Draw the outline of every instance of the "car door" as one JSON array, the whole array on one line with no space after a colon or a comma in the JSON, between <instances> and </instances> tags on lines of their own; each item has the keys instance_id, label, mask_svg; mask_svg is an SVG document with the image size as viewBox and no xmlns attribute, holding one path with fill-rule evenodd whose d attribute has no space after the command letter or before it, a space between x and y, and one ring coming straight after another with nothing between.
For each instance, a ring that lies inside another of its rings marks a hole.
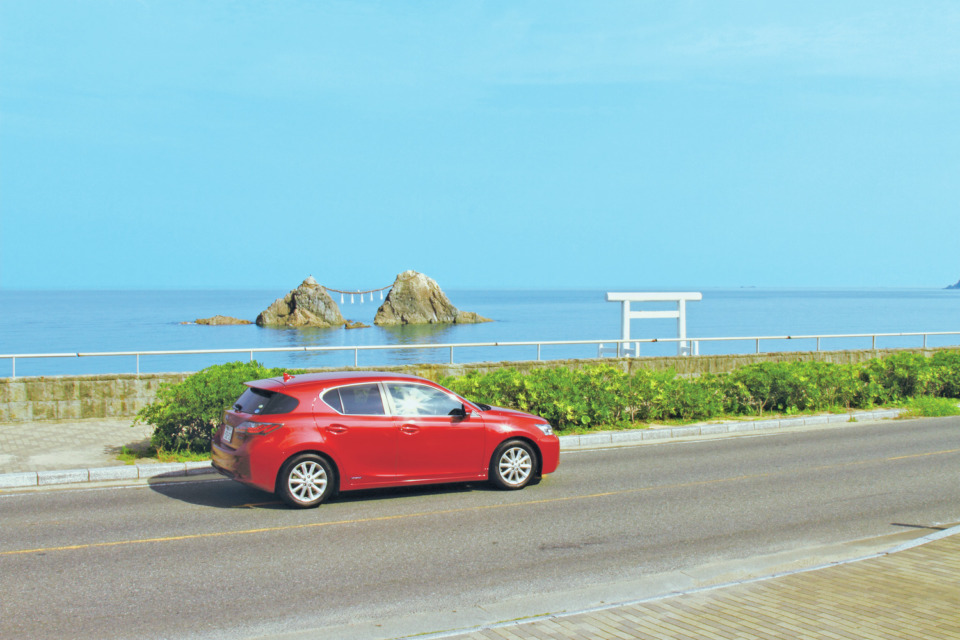
<instances>
[{"instance_id":1,"label":"car door","mask_svg":"<svg viewBox=\"0 0 960 640\"><path fill-rule=\"evenodd\" d=\"M319 397L337 413L333 416L327 415L318 418L318 427L323 434L341 474L341 487L346 488L395 484L397 473L397 445L399 433L394 418L386 411L379 382L341 385L323 392Z\"/></svg>"},{"instance_id":2,"label":"car door","mask_svg":"<svg viewBox=\"0 0 960 640\"><path fill-rule=\"evenodd\" d=\"M462 402L457 398L432 386L410 382L385 382L384 386L399 430L397 465L398 482L459 480L484 477L488 461L482 459L485 433L483 418L476 412L464 415Z\"/></svg>"}]
</instances>

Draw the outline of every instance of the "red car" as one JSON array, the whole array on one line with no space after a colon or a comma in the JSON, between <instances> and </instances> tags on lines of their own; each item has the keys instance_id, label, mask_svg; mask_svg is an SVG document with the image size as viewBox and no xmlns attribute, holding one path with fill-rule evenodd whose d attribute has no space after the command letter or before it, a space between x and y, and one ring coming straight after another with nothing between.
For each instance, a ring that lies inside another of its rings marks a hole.
<instances>
[{"instance_id":1,"label":"red car","mask_svg":"<svg viewBox=\"0 0 960 640\"><path fill-rule=\"evenodd\" d=\"M228 477L278 495L293 507L315 507L335 492L379 487L488 480L502 489L521 489L532 481L557 469L559 458L559 440L545 419L525 413L471 402L426 379L410 375L368 372L291 375L246 383L248 388L226 414L211 443L213 467Z\"/></svg>"}]
</instances>

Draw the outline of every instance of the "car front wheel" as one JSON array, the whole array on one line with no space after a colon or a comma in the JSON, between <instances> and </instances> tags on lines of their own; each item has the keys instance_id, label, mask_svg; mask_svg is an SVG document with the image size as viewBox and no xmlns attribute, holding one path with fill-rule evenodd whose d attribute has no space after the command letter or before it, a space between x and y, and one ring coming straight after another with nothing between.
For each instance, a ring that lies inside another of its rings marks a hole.
<instances>
[{"instance_id":1,"label":"car front wheel","mask_svg":"<svg viewBox=\"0 0 960 640\"><path fill-rule=\"evenodd\" d=\"M278 480L278 494L288 504L297 508L306 508L315 507L322 503L333 492L335 475L331 464L324 458L315 454L302 454L292 458L283 465Z\"/></svg>"},{"instance_id":2,"label":"car front wheel","mask_svg":"<svg viewBox=\"0 0 960 640\"><path fill-rule=\"evenodd\" d=\"M534 478L537 466L537 456L532 446L521 440L510 440L500 445L495 451L490 464L490 477L494 485L503 489L514 490L523 488Z\"/></svg>"}]
</instances>

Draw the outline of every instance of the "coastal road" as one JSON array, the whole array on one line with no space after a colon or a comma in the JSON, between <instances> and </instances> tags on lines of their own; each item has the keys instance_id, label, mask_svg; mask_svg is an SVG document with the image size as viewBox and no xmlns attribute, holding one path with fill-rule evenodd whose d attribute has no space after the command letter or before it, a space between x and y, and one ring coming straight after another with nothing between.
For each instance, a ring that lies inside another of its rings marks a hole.
<instances>
[{"instance_id":1,"label":"coastal road","mask_svg":"<svg viewBox=\"0 0 960 640\"><path fill-rule=\"evenodd\" d=\"M769 570L861 555L960 521L960 419L943 418L853 425L836 428L563 453L559 472L520 492L501 492L480 484L345 494L313 511L285 509L270 496L222 479L134 486L0 493L0 638L373 638L428 632L631 599Z\"/></svg>"}]
</instances>

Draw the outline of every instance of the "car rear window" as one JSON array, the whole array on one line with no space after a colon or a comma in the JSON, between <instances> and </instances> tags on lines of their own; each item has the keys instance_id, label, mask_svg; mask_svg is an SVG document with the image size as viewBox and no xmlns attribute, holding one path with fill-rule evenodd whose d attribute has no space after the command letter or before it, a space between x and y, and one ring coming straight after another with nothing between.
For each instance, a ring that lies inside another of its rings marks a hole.
<instances>
[{"instance_id":1,"label":"car rear window","mask_svg":"<svg viewBox=\"0 0 960 640\"><path fill-rule=\"evenodd\" d=\"M262 415L284 414L293 411L299 404L299 399L280 393L257 388L249 387L239 398L233 407L236 411L249 414Z\"/></svg>"},{"instance_id":2,"label":"car rear window","mask_svg":"<svg viewBox=\"0 0 960 640\"><path fill-rule=\"evenodd\" d=\"M323 401L342 414L353 415L385 415L383 403L378 383L345 386L332 389L324 393L322 397Z\"/></svg>"}]
</instances>

